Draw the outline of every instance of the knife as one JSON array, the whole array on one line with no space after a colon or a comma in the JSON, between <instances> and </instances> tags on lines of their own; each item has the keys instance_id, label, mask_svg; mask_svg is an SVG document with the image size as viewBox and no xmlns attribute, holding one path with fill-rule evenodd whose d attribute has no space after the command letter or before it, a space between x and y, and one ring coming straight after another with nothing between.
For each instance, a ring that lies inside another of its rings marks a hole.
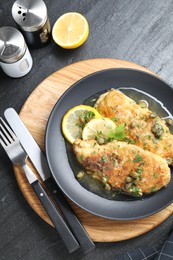
<instances>
[{"instance_id":1,"label":"knife","mask_svg":"<svg viewBox=\"0 0 173 260\"><path fill-rule=\"evenodd\" d=\"M82 225L66 200L64 196L52 178L50 170L45 156L27 128L17 113L13 108L9 108L5 110L4 115L7 121L18 138L23 147L27 153L32 162L49 191L64 215L70 227L84 251L86 254L95 248L95 245Z\"/></svg>"},{"instance_id":2,"label":"knife","mask_svg":"<svg viewBox=\"0 0 173 260\"><path fill-rule=\"evenodd\" d=\"M0 119L0 143L6 152L10 159L14 165L20 165L24 171L27 179L43 206L53 223L55 227L67 248L70 253L74 251L79 248L79 244L71 231L61 215L58 211L54 204L46 192L36 176L29 166L27 165L26 160L28 156L26 152L20 143L18 139L14 133L11 129L1 117Z\"/></svg>"}]
</instances>

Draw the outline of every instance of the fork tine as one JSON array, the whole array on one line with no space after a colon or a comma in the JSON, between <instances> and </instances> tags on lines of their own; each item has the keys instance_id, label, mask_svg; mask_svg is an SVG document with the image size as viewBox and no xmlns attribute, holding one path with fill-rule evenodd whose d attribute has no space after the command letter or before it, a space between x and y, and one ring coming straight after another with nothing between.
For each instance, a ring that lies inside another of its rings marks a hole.
<instances>
[{"instance_id":1,"label":"fork tine","mask_svg":"<svg viewBox=\"0 0 173 260\"><path fill-rule=\"evenodd\" d=\"M4 139L4 136L0 130L0 143L3 147L5 149L8 142L7 143ZM6 139L6 138L5 137L5 139Z\"/></svg>"},{"instance_id":2,"label":"fork tine","mask_svg":"<svg viewBox=\"0 0 173 260\"><path fill-rule=\"evenodd\" d=\"M2 123L0 125L4 133L7 137L8 140L9 138L9 142L11 139L15 140L16 138L15 134L13 132L9 126L8 126L2 118L0 118L0 119Z\"/></svg>"}]
</instances>

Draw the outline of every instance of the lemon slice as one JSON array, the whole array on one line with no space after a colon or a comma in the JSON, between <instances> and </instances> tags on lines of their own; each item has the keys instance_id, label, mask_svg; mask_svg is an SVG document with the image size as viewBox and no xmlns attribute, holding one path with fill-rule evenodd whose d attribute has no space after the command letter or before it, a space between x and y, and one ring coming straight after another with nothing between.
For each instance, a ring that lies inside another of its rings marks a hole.
<instances>
[{"instance_id":1,"label":"lemon slice","mask_svg":"<svg viewBox=\"0 0 173 260\"><path fill-rule=\"evenodd\" d=\"M94 108L86 105L78 105L80 106L76 106L67 111L67 112L64 116L62 122L62 131L66 139L71 143L73 143L77 138L81 138L82 136L82 131L86 123L93 118L100 117L102 117L101 116L98 111Z\"/></svg>"},{"instance_id":2,"label":"lemon slice","mask_svg":"<svg viewBox=\"0 0 173 260\"><path fill-rule=\"evenodd\" d=\"M52 36L54 41L60 46L66 49L73 49L78 47L82 45L86 40L89 34L89 26L87 21L85 17L79 13L73 12L69 12L71 13L66 13L59 18L58 19L55 23L52 30Z\"/></svg>"},{"instance_id":3,"label":"lemon slice","mask_svg":"<svg viewBox=\"0 0 173 260\"><path fill-rule=\"evenodd\" d=\"M103 118L95 118L88 122L85 126L82 132L82 136L83 140L87 140L94 139L98 140L100 143L104 143L105 140L107 140L110 134L110 133L115 132L116 126L114 122L111 119L102 117Z\"/></svg>"}]
</instances>

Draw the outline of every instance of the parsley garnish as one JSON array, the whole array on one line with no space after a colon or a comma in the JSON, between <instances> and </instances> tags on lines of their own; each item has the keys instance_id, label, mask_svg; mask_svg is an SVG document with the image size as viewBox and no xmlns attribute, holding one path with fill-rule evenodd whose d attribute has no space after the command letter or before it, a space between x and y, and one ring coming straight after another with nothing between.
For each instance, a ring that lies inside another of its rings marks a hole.
<instances>
[{"instance_id":1,"label":"parsley garnish","mask_svg":"<svg viewBox=\"0 0 173 260\"><path fill-rule=\"evenodd\" d=\"M137 154L133 160L133 162L137 163L142 161L142 158L140 154Z\"/></svg>"},{"instance_id":2,"label":"parsley garnish","mask_svg":"<svg viewBox=\"0 0 173 260\"><path fill-rule=\"evenodd\" d=\"M101 157L102 162L106 162L107 161L107 157L108 156L104 155Z\"/></svg>"},{"instance_id":3,"label":"parsley garnish","mask_svg":"<svg viewBox=\"0 0 173 260\"><path fill-rule=\"evenodd\" d=\"M81 119L82 117L83 119L86 123L89 122L93 117L94 119L95 114L91 111L87 111L85 112L81 115Z\"/></svg>"},{"instance_id":4,"label":"parsley garnish","mask_svg":"<svg viewBox=\"0 0 173 260\"><path fill-rule=\"evenodd\" d=\"M115 140L119 140L119 141L123 140L126 136L125 129L125 124L123 123L121 124L116 126L115 132L111 132L109 135L109 141Z\"/></svg>"},{"instance_id":5,"label":"parsley garnish","mask_svg":"<svg viewBox=\"0 0 173 260\"><path fill-rule=\"evenodd\" d=\"M82 161L84 157L83 156L82 154L79 158L80 161Z\"/></svg>"},{"instance_id":6,"label":"parsley garnish","mask_svg":"<svg viewBox=\"0 0 173 260\"><path fill-rule=\"evenodd\" d=\"M154 192L156 187L151 187L150 190L150 192Z\"/></svg>"},{"instance_id":7,"label":"parsley garnish","mask_svg":"<svg viewBox=\"0 0 173 260\"><path fill-rule=\"evenodd\" d=\"M118 122L116 121L120 120L116 117L112 118L113 123L114 122Z\"/></svg>"}]
</instances>

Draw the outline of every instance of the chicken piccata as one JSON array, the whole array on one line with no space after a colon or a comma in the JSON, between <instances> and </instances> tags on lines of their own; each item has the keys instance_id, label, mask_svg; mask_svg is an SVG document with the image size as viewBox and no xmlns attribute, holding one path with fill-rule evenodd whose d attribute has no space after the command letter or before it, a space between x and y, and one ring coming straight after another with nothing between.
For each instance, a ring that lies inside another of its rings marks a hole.
<instances>
[{"instance_id":1,"label":"chicken piccata","mask_svg":"<svg viewBox=\"0 0 173 260\"><path fill-rule=\"evenodd\" d=\"M170 174L170 170L166 161L166 160L155 154L144 150L138 146L119 141L114 141L106 144L100 145L94 140L90 140L86 141L78 139L73 143L73 150L79 163L83 166L85 170L88 174L92 174L92 176L111 188L119 189L133 195L139 196L153 192L157 191L163 187L167 186L170 181L171 176Z\"/></svg>"},{"instance_id":2,"label":"chicken piccata","mask_svg":"<svg viewBox=\"0 0 173 260\"><path fill-rule=\"evenodd\" d=\"M95 106L99 112L102 116L107 117L115 121L117 125L125 122L125 129L127 137L126 140L128 143L133 144L144 149L144 150L149 151L166 159L168 163L173 165L173 137L164 121L158 116L147 108L142 108L131 99L125 95L120 91L115 89L111 89L111 90L101 95L97 101Z\"/></svg>"}]
</instances>

